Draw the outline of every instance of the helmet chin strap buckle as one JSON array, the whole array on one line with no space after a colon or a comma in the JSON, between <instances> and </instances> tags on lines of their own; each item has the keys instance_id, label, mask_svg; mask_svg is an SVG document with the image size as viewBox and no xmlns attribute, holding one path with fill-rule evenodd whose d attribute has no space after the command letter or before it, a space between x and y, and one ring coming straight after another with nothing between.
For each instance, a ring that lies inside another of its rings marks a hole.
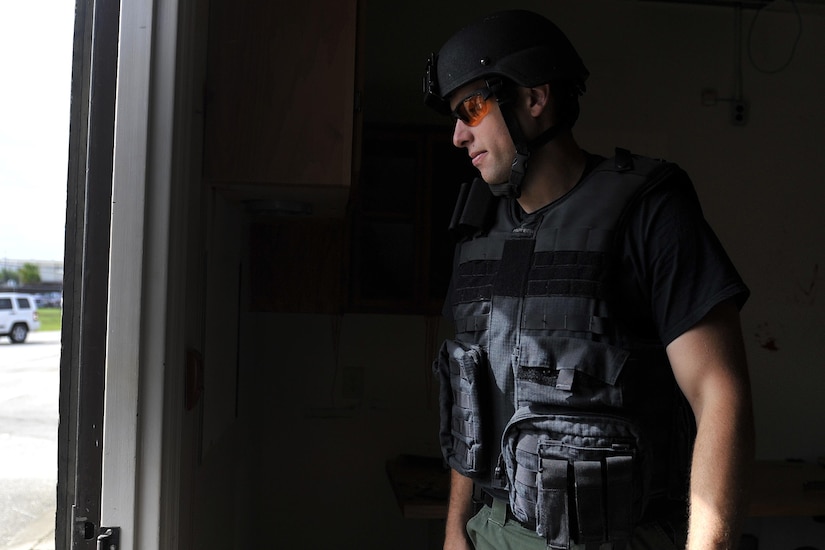
<instances>
[{"instance_id":1,"label":"helmet chin strap buckle","mask_svg":"<svg viewBox=\"0 0 825 550\"><path fill-rule=\"evenodd\" d=\"M522 184L526 171L526 165L530 155L529 153L521 153L517 152L513 160L511 167L510 178L508 182L489 186L491 191L494 196L516 199L520 197Z\"/></svg>"},{"instance_id":2,"label":"helmet chin strap buckle","mask_svg":"<svg viewBox=\"0 0 825 550\"><path fill-rule=\"evenodd\" d=\"M554 125L546 130L526 145L519 147L517 142L517 150L511 166L510 180L506 184L494 185L490 186L493 194L498 197L519 198L521 194L521 189L527 168L527 163L531 155L531 151L539 148L545 144L553 140L566 127L562 125ZM510 124L507 125L512 137L513 134L522 135L520 127L510 128ZM519 149L528 149L524 152L520 151ZM506 122L509 117L505 117Z\"/></svg>"},{"instance_id":3,"label":"helmet chin strap buckle","mask_svg":"<svg viewBox=\"0 0 825 550\"><path fill-rule=\"evenodd\" d=\"M493 86L497 97L505 124L515 147L516 151L511 167L510 181L505 184L491 185L491 191L495 196L513 198L520 198L522 185L527 169L527 165L532 152L540 148L559 135L565 126L560 124L556 124L546 129L540 134L531 140L526 138L516 115L513 103L509 100L513 95L506 91L503 81L499 82L487 81L488 87Z\"/></svg>"},{"instance_id":4,"label":"helmet chin strap buckle","mask_svg":"<svg viewBox=\"0 0 825 550\"><path fill-rule=\"evenodd\" d=\"M500 184L489 185L490 191L494 196L504 198L510 198L517 199L520 195L520 191L515 188L512 183L508 182Z\"/></svg>"}]
</instances>

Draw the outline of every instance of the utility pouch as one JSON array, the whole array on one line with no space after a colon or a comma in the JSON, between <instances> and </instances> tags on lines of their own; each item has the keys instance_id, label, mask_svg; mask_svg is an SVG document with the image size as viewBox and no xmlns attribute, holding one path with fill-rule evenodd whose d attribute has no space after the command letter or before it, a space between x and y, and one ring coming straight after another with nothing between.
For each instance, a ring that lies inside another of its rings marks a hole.
<instances>
[{"instance_id":1,"label":"utility pouch","mask_svg":"<svg viewBox=\"0 0 825 550\"><path fill-rule=\"evenodd\" d=\"M598 548L600 544L611 542L616 547L629 540L633 527L643 514L649 481L643 441L634 423L622 417L565 410L560 412L534 407L522 407L516 411L504 432L502 442L503 460L509 483L510 506L515 517L525 525L534 526L537 533L546 538L549 549L568 549L575 543Z\"/></svg>"},{"instance_id":2,"label":"utility pouch","mask_svg":"<svg viewBox=\"0 0 825 550\"><path fill-rule=\"evenodd\" d=\"M489 456L483 442L484 423L481 417L480 399L485 387L487 366L486 355L479 346L468 344L454 340L445 340L433 365L440 382L440 440L443 456L451 468L468 477L477 477L489 469Z\"/></svg>"}]
</instances>

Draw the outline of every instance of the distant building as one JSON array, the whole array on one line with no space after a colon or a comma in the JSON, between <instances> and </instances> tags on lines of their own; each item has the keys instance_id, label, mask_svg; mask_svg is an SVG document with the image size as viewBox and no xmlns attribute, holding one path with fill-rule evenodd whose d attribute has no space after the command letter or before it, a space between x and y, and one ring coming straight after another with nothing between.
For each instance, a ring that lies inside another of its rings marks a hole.
<instances>
[{"instance_id":1,"label":"distant building","mask_svg":"<svg viewBox=\"0 0 825 550\"><path fill-rule=\"evenodd\" d=\"M35 293L39 292L62 291L64 270L63 260L57 261L34 260L28 259L14 259L0 258L0 271L6 269L6 270L17 271L25 264L32 264L38 266L40 275L41 283L34 285L28 285L24 288L18 285L15 287L9 287L0 282L0 288L4 289L13 288L18 291L31 292Z\"/></svg>"}]
</instances>

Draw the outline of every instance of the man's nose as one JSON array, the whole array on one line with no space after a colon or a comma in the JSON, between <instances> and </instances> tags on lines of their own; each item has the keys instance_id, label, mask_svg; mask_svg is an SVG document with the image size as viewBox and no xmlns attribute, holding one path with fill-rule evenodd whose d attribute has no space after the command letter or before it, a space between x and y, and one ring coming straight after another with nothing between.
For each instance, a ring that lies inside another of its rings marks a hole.
<instances>
[{"instance_id":1,"label":"man's nose","mask_svg":"<svg viewBox=\"0 0 825 550\"><path fill-rule=\"evenodd\" d=\"M471 133L468 126L461 120L457 118L453 133L453 145L460 148L466 147L471 137Z\"/></svg>"}]
</instances>

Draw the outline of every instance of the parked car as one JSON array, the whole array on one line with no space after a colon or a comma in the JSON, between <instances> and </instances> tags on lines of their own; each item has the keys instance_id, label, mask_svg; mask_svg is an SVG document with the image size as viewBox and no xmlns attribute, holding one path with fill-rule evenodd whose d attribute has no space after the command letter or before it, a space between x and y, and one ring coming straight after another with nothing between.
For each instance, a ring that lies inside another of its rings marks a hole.
<instances>
[{"instance_id":1,"label":"parked car","mask_svg":"<svg viewBox=\"0 0 825 550\"><path fill-rule=\"evenodd\" d=\"M0 293L0 337L8 336L12 343L24 343L29 332L41 328L34 296L28 294L14 293Z\"/></svg>"},{"instance_id":2,"label":"parked car","mask_svg":"<svg viewBox=\"0 0 825 550\"><path fill-rule=\"evenodd\" d=\"M59 308L62 304L62 293L58 292L49 292L35 295L34 297L38 308Z\"/></svg>"}]
</instances>

